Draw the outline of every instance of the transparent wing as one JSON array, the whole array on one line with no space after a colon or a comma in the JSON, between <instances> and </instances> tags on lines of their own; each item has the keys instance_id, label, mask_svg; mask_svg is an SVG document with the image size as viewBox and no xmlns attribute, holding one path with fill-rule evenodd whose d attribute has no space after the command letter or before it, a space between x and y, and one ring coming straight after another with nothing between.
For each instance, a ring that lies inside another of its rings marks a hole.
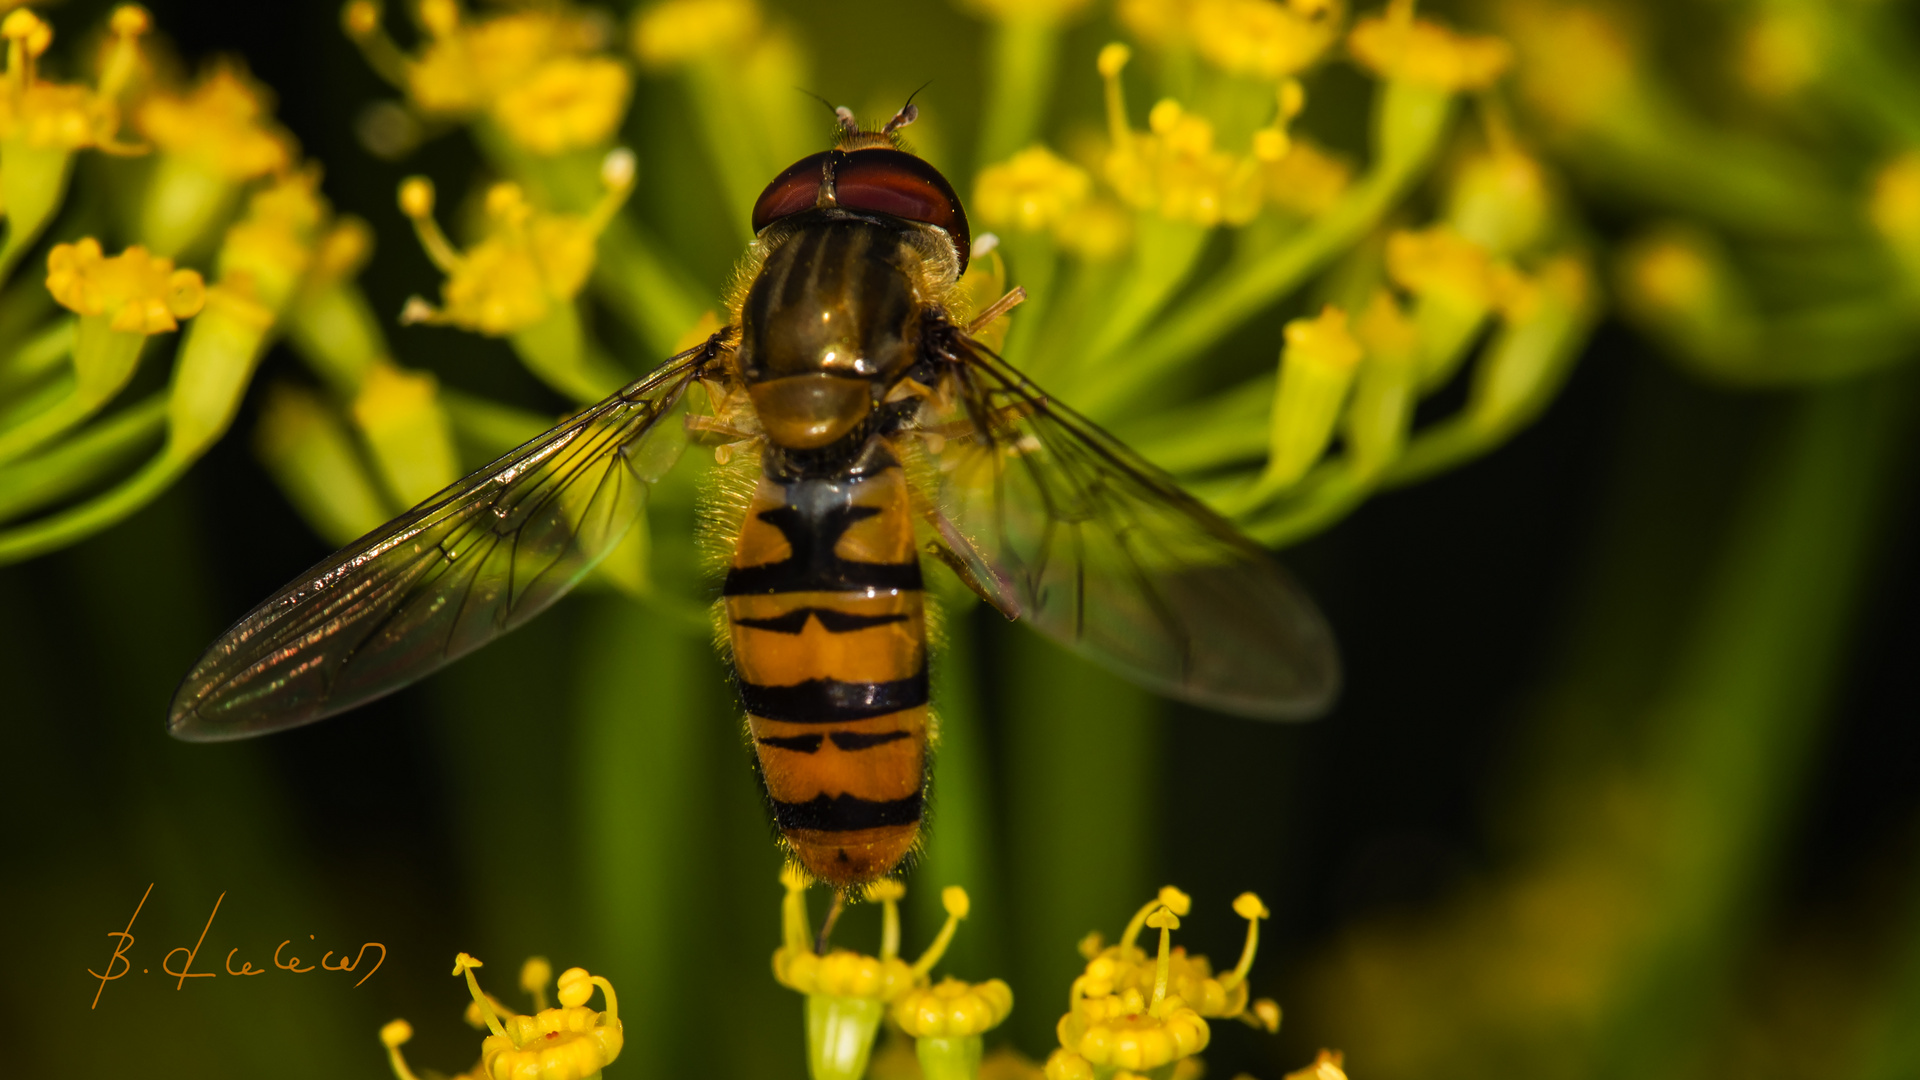
<instances>
[{"instance_id":1,"label":"transparent wing","mask_svg":"<svg viewBox=\"0 0 1920 1080\"><path fill-rule=\"evenodd\" d=\"M935 526L979 591L995 606L1124 676L1169 696L1237 715L1273 719L1306 718L1327 709L1337 692L1341 675L1333 635L1312 601L1264 551L1156 468L1090 421L1058 404L984 347L959 336L947 350L955 363L951 384L921 415L941 473Z\"/></svg>"},{"instance_id":2,"label":"transparent wing","mask_svg":"<svg viewBox=\"0 0 1920 1080\"><path fill-rule=\"evenodd\" d=\"M663 423L700 367L703 347L671 361L607 399L447 488L418 507L319 564L249 613L209 648L178 688L170 708L169 730L185 740L214 741L260 734L318 720L392 692L490 641L545 609L575 584L619 541L643 509L649 484L670 469L685 441L681 424Z\"/></svg>"}]
</instances>

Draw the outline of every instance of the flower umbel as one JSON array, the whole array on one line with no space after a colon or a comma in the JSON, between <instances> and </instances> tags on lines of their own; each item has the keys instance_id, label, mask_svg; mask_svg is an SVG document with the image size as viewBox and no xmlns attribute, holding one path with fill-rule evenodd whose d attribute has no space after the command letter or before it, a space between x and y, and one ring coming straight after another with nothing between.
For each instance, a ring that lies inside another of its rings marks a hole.
<instances>
[{"instance_id":1,"label":"flower umbel","mask_svg":"<svg viewBox=\"0 0 1920 1080\"><path fill-rule=\"evenodd\" d=\"M536 1011L526 1015L506 1011L481 990L473 970L483 964L465 952L457 955L452 974L465 977L474 1004L470 1008L492 1033L482 1041L480 1063L468 1075L496 1080L590 1080L619 1056L624 1042L615 993L609 981L579 968L570 968L559 976L557 1008L541 1008L552 967L542 958L531 959L523 969L520 983L535 999ZM393 1069L400 1080L416 1080L398 1048L411 1038L412 1028L405 1020L394 1020L381 1029L381 1040L387 1047ZM608 1005L604 1013L586 1006L597 986Z\"/></svg>"},{"instance_id":2,"label":"flower umbel","mask_svg":"<svg viewBox=\"0 0 1920 1080\"><path fill-rule=\"evenodd\" d=\"M838 948L820 955L809 928L805 900L808 878L796 864L783 868L782 944L773 955L774 975L784 985L806 995L810 1075L816 1080L856 1080L865 1074L873 1040L890 1004L900 1026L917 1039L917 1053L929 1080L972 1080L981 1059L980 1035L1003 1020L1013 1005L1011 991L1000 979L974 985L950 978L929 989L928 974L941 959L970 906L965 890L952 885L941 892L947 919L932 945L911 965L899 958L899 902L906 890L896 879L882 879L866 887L865 899L883 904L881 944L876 957Z\"/></svg>"}]
</instances>

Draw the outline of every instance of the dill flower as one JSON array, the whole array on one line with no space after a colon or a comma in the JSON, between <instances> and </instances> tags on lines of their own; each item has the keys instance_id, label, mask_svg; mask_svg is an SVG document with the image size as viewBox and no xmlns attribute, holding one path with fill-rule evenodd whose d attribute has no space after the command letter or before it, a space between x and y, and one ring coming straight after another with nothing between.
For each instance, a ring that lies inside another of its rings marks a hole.
<instances>
[{"instance_id":1,"label":"dill flower","mask_svg":"<svg viewBox=\"0 0 1920 1080\"><path fill-rule=\"evenodd\" d=\"M509 182L496 183L486 194L487 236L463 252L455 248L433 219L434 189L423 177L408 178L400 187L399 200L430 259L447 275L439 309L418 297L409 300L402 322L450 325L494 336L510 337L531 367L557 389L589 401L608 389L589 368L573 300L585 284L594 264L596 241L632 190L635 168L632 153L618 149L606 156L602 169L604 192L595 208L585 215L546 213L533 209L520 185Z\"/></svg>"},{"instance_id":2,"label":"dill flower","mask_svg":"<svg viewBox=\"0 0 1920 1080\"><path fill-rule=\"evenodd\" d=\"M1386 15L1358 19L1348 39L1348 48L1357 63L1383 78L1400 78L1450 91L1485 89L1501 76L1513 62L1512 48L1497 37L1462 34L1432 20L1412 17L1410 0L1395 0Z\"/></svg>"},{"instance_id":3,"label":"dill flower","mask_svg":"<svg viewBox=\"0 0 1920 1080\"><path fill-rule=\"evenodd\" d=\"M535 1011L529 1014L515 1013L481 990L473 970L484 965L467 953L456 956L453 975L464 976L473 1002L468 1009L469 1023L492 1031L482 1042L480 1063L452 1080L591 1080L620 1055L624 1041L614 989L607 980L575 966L559 976L557 1007L546 1007L546 987L552 976L551 966L543 957L530 958L522 968L520 984L534 999ZM388 1049L390 1064L399 1080L417 1080L399 1048L413 1037L410 1023L396 1019L381 1028L380 1039ZM597 986L608 1006L603 1013L586 1006Z\"/></svg>"},{"instance_id":4,"label":"dill flower","mask_svg":"<svg viewBox=\"0 0 1920 1080\"><path fill-rule=\"evenodd\" d=\"M611 42L603 16L561 5L527 6L471 20L454 0L422 0L417 11L427 38L416 55L405 54L382 30L380 6L370 0L352 0L343 8L342 25L376 70L406 94L409 104L425 118L464 121L484 118L517 147L544 156L604 146L622 122L632 89L631 76L621 61L601 53Z\"/></svg>"},{"instance_id":5,"label":"dill flower","mask_svg":"<svg viewBox=\"0 0 1920 1080\"><path fill-rule=\"evenodd\" d=\"M154 250L171 255L190 250L208 238L238 196L241 184L289 169L297 156L293 140L271 120L271 95L235 64L223 62L213 65L194 86L182 92L151 92L134 112L134 125L155 149L159 159L148 183L138 221L140 234Z\"/></svg>"},{"instance_id":6,"label":"dill flower","mask_svg":"<svg viewBox=\"0 0 1920 1080\"><path fill-rule=\"evenodd\" d=\"M865 1074L875 1035L890 1005L897 1020L921 1041L917 1051L930 1078L972 1076L980 1060L979 1034L999 1023L1011 1008L1011 992L998 980L975 986L950 979L932 990L926 987L928 975L942 957L970 906L965 890L952 885L941 892L947 919L934 941L912 965L899 958L900 931L898 903L906 891L897 880L883 879L866 887L865 899L883 904L882 936L878 955L870 956L839 948L819 955L809 928L805 900L808 878L796 864L783 867L782 943L773 956L773 971L778 982L807 996L806 1010L810 1075L816 1080L856 1080Z\"/></svg>"}]
</instances>

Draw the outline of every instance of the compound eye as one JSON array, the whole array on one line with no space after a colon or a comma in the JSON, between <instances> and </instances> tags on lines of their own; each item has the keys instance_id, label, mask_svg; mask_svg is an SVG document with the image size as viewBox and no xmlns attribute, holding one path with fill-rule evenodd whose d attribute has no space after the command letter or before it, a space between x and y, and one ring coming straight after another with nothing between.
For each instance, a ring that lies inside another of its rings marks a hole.
<instances>
[{"instance_id":1,"label":"compound eye","mask_svg":"<svg viewBox=\"0 0 1920 1080\"><path fill-rule=\"evenodd\" d=\"M756 235L777 220L814 207L824 180L826 164L834 151L824 151L804 158L786 169L768 185L757 201L752 216L752 229Z\"/></svg>"},{"instance_id":2,"label":"compound eye","mask_svg":"<svg viewBox=\"0 0 1920 1080\"><path fill-rule=\"evenodd\" d=\"M942 175L924 160L903 151L877 148L849 152L835 167L835 203L845 208L884 213L901 218L938 226L947 231L955 243L963 271L971 248L968 226L957 195Z\"/></svg>"}]
</instances>

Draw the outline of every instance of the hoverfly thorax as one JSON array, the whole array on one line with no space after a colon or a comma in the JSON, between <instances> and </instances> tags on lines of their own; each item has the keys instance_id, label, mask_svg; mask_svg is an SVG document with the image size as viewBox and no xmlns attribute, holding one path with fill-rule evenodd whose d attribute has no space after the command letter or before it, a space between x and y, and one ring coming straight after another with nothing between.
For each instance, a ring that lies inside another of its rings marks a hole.
<instances>
[{"instance_id":1,"label":"hoverfly thorax","mask_svg":"<svg viewBox=\"0 0 1920 1080\"><path fill-rule=\"evenodd\" d=\"M965 265L970 234L954 188L929 163L892 145L892 130L913 118L905 109L882 133L852 130L840 147L805 157L772 180L756 204L753 223L763 258L742 306L737 366L769 440L783 449L805 451L827 447L857 433L918 356L923 308L955 282Z\"/></svg>"}]
</instances>

